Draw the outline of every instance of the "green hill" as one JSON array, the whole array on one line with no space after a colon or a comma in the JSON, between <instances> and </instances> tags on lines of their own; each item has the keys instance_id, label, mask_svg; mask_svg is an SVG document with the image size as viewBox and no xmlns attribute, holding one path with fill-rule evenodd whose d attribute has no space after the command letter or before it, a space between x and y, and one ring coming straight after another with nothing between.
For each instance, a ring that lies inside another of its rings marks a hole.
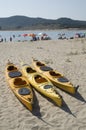
<instances>
[{"instance_id":1,"label":"green hill","mask_svg":"<svg viewBox=\"0 0 86 130\"><path fill-rule=\"evenodd\" d=\"M13 17L1 18L0 19L0 30L25 30L23 29L27 30L44 29L58 29L73 28L86 29L86 21L73 20L69 18L61 18L54 20L50 19L38 18L34 18L23 16L11 16Z\"/></svg>"}]
</instances>

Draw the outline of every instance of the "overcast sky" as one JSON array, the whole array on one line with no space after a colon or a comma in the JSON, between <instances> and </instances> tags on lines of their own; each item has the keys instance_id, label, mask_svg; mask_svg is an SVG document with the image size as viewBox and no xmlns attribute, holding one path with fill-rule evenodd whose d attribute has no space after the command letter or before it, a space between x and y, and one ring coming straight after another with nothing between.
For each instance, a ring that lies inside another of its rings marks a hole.
<instances>
[{"instance_id":1,"label":"overcast sky","mask_svg":"<svg viewBox=\"0 0 86 130\"><path fill-rule=\"evenodd\" d=\"M57 19L62 17L66 17L71 18L77 20L86 20L86 0L0 0L0 18L4 17L8 17L16 15L22 15L30 17L38 17L50 19Z\"/></svg>"}]
</instances>

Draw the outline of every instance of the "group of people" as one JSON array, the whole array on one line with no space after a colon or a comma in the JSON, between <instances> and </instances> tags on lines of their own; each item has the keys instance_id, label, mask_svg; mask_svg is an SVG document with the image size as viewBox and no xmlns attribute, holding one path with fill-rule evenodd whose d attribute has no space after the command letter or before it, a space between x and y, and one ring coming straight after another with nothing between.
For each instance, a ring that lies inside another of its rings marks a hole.
<instances>
[{"instance_id":1,"label":"group of people","mask_svg":"<svg viewBox=\"0 0 86 130\"><path fill-rule=\"evenodd\" d=\"M2 38L2 36L0 36L0 42L7 42L8 40L9 42L16 41L16 40L19 42L22 40L22 41L27 41L28 40L28 38L23 38L24 37L28 36L28 37L31 37L31 39L29 39L30 41L38 41L38 40L51 40L51 37L48 36L46 33L39 33L39 34L30 33L30 34L21 34L16 37L15 35L10 36L9 38ZM24 36L22 37L22 36ZM21 37L22 37L22 38ZM21 39L20 38L21 38ZM15 40L14 40L15 39Z\"/></svg>"},{"instance_id":2,"label":"group of people","mask_svg":"<svg viewBox=\"0 0 86 130\"><path fill-rule=\"evenodd\" d=\"M45 34L39 35L33 35L31 41L44 40L50 40L51 39L48 35L44 33Z\"/></svg>"},{"instance_id":3,"label":"group of people","mask_svg":"<svg viewBox=\"0 0 86 130\"><path fill-rule=\"evenodd\" d=\"M6 42L6 38L2 38L1 36L0 41L1 42ZM10 37L9 41L12 42L12 37Z\"/></svg>"}]
</instances>

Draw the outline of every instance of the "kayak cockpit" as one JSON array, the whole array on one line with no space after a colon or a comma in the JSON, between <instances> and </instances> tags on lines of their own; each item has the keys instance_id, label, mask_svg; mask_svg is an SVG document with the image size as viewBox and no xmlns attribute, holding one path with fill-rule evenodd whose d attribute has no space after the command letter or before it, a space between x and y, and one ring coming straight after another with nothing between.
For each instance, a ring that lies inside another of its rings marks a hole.
<instances>
[{"instance_id":1,"label":"kayak cockpit","mask_svg":"<svg viewBox=\"0 0 86 130\"><path fill-rule=\"evenodd\" d=\"M44 83L48 81L43 77L39 75L36 75L35 78L34 78L37 83Z\"/></svg>"},{"instance_id":2,"label":"kayak cockpit","mask_svg":"<svg viewBox=\"0 0 86 130\"><path fill-rule=\"evenodd\" d=\"M68 82L70 81L65 77L60 74L60 73L53 71L49 71L49 74L54 77L57 78L58 81L61 82L65 82L63 83Z\"/></svg>"},{"instance_id":3,"label":"kayak cockpit","mask_svg":"<svg viewBox=\"0 0 86 130\"><path fill-rule=\"evenodd\" d=\"M57 77L61 77L61 74L54 71L49 71L49 74L52 76Z\"/></svg>"},{"instance_id":4,"label":"kayak cockpit","mask_svg":"<svg viewBox=\"0 0 86 130\"><path fill-rule=\"evenodd\" d=\"M7 70L10 71L17 70L17 67L16 67L12 65L10 66L8 66Z\"/></svg>"},{"instance_id":5,"label":"kayak cockpit","mask_svg":"<svg viewBox=\"0 0 86 130\"><path fill-rule=\"evenodd\" d=\"M15 78L14 81L14 85L18 86L23 85L27 85L27 83L24 79L20 78Z\"/></svg>"},{"instance_id":6,"label":"kayak cockpit","mask_svg":"<svg viewBox=\"0 0 86 130\"><path fill-rule=\"evenodd\" d=\"M40 62L35 63L38 65L36 66L44 66L46 65Z\"/></svg>"},{"instance_id":7,"label":"kayak cockpit","mask_svg":"<svg viewBox=\"0 0 86 130\"><path fill-rule=\"evenodd\" d=\"M27 73L35 73L36 71L30 67L27 67L26 70Z\"/></svg>"}]
</instances>

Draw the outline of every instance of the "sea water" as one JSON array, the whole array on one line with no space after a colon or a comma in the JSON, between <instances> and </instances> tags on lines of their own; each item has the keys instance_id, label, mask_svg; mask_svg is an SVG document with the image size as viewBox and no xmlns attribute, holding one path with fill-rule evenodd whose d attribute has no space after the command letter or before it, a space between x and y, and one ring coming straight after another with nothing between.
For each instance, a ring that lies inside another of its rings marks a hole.
<instances>
[{"instance_id":1,"label":"sea water","mask_svg":"<svg viewBox=\"0 0 86 130\"><path fill-rule=\"evenodd\" d=\"M4 41L9 42L11 37L13 42L14 40L15 42L18 41L27 41L31 40L31 37L29 36L23 36L23 34L28 34L33 33L37 35L38 37L40 33L45 33L53 40L57 40L58 39L60 35L65 35L66 39L67 38L75 37L73 36L77 33L86 33L86 30L70 30L63 29L59 30L36 30L22 31L0 31L0 42L2 38L3 40Z\"/></svg>"}]
</instances>

